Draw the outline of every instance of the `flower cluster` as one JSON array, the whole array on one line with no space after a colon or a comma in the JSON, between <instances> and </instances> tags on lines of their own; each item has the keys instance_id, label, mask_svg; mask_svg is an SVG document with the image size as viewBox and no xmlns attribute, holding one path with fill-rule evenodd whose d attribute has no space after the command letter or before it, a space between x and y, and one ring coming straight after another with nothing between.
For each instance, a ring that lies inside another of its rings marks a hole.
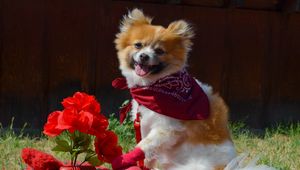
<instances>
[{"instance_id":1,"label":"flower cluster","mask_svg":"<svg viewBox=\"0 0 300 170\"><path fill-rule=\"evenodd\" d=\"M67 130L72 133L76 130L80 131L80 132L92 135L99 136L105 131L108 126L108 121L104 116L100 114L100 104L96 100L94 96L91 96L84 93L77 92L71 97L65 98L62 103L64 107L64 111L54 111L48 116L48 120L44 127L44 134L53 137L59 135L62 131Z\"/></svg>"},{"instance_id":2,"label":"flower cluster","mask_svg":"<svg viewBox=\"0 0 300 170\"><path fill-rule=\"evenodd\" d=\"M76 154L76 150L79 153L87 152L87 162L93 155L90 149L88 149L91 139L88 135L92 135L95 136L94 148L95 148L97 156L100 161L105 162L111 163L114 158L122 154L122 148L118 144L118 137L114 132L107 130L108 124L108 120L100 113L101 109L100 105L95 98L96 97L81 92L77 92L71 97L65 98L62 103L64 109L61 111L55 111L50 114L46 123L44 126L44 130L43 133L51 137L55 137L58 136L57 141L58 146L54 148L54 150L68 152L72 155ZM70 139L61 138L62 134L65 130L70 134ZM77 147L76 149L76 142L78 143ZM71 142L69 140L74 140ZM73 143L72 145L69 143Z\"/></svg>"}]
</instances>

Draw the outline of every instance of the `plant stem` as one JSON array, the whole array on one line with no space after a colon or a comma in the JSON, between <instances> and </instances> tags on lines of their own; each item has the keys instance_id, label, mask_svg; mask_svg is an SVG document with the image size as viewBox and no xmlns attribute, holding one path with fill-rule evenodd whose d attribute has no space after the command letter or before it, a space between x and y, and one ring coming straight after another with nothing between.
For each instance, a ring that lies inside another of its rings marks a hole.
<instances>
[{"instance_id":1,"label":"plant stem","mask_svg":"<svg viewBox=\"0 0 300 170\"><path fill-rule=\"evenodd\" d=\"M74 144L72 138L72 134L70 134L69 137L71 140L70 139L71 143L72 150L70 151L71 159L71 165L74 165L74 162L73 151L72 151L74 147Z\"/></svg>"},{"instance_id":2,"label":"plant stem","mask_svg":"<svg viewBox=\"0 0 300 170\"><path fill-rule=\"evenodd\" d=\"M74 166L75 168L76 164L78 155L76 152L75 157Z\"/></svg>"},{"instance_id":3,"label":"plant stem","mask_svg":"<svg viewBox=\"0 0 300 170\"><path fill-rule=\"evenodd\" d=\"M81 162L82 163L78 166L80 166L87 161L89 161L87 160L96 155L95 153L94 153L89 156L90 157L85 158L85 160Z\"/></svg>"}]
</instances>

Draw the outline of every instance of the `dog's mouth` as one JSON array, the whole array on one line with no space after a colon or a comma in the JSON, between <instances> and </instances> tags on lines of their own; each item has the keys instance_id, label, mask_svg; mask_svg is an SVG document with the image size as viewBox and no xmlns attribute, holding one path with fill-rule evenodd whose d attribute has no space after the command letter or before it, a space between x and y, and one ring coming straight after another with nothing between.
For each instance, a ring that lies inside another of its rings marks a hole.
<instances>
[{"instance_id":1,"label":"dog's mouth","mask_svg":"<svg viewBox=\"0 0 300 170\"><path fill-rule=\"evenodd\" d=\"M139 63L135 61L133 61L133 67L135 71L135 73L139 76L144 77L150 74L156 74L160 72L165 66L165 64L161 62L159 64L155 65L149 65L141 63Z\"/></svg>"}]
</instances>

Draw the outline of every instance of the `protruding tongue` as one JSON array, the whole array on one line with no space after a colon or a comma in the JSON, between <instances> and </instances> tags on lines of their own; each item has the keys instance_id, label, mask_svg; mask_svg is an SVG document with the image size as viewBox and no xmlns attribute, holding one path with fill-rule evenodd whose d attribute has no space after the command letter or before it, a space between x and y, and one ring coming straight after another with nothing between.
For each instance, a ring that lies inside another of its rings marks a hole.
<instances>
[{"instance_id":1,"label":"protruding tongue","mask_svg":"<svg viewBox=\"0 0 300 170\"><path fill-rule=\"evenodd\" d=\"M136 65L135 66L135 71L137 75L142 76L146 75L149 71L149 67L138 64Z\"/></svg>"}]
</instances>

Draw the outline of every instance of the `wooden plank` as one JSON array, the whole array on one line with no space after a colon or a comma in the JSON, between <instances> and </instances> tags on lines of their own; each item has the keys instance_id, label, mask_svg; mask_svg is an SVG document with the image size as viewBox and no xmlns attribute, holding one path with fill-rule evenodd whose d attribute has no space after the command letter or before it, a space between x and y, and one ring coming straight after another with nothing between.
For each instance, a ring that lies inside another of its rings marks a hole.
<instances>
[{"instance_id":1,"label":"wooden plank","mask_svg":"<svg viewBox=\"0 0 300 170\"><path fill-rule=\"evenodd\" d=\"M229 27L230 29L228 33L231 38L228 42L230 45L230 73L228 77L228 98L230 102L231 110L235 117L239 119L244 119L248 117L247 122L254 126L258 127L265 122L260 119L264 113L262 113L263 107L263 101L264 77L264 60L266 56L269 43L268 38L270 37L268 27L268 12L259 11L249 11L235 10L230 14Z\"/></svg>"},{"instance_id":2,"label":"wooden plank","mask_svg":"<svg viewBox=\"0 0 300 170\"><path fill-rule=\"evenodd\" d=\"M286 0L286 2L285 0L283 4L282 2L282 7L283 11L292 12L300 12L300 0Z\"/></svg>"},{"instance_id":3,"label":"wooden plank","mask_svg":"<svg viewBox=\"0 0 300 170\"><path fill-rule=\"evenodd\" d=\"M205 6L220 7L224 6L228 3L227 0L181 0L181 2L180 0L181 4L186 5L194 5Z\"/></svg>"},{"instance_id":4,"label":"wooden plank","mask_svg":"<svg viewBox=\"0 0 300 170\"><path fill-rule=\"evenodd\" d=\"M2 10L3 6L3 2L1 0L0 3L0 80L2 80L3 75L2 62L3 46L3 8ZM2 84L0 81L0 112L4 113L3 110L4 110L3 108L5 107L4 98L3 94L1 93L3 88L2 89ZM0 118L0 122L4 123L4 116L3 116L1 117ZM7 119L6 117L5 119Z\"/></svg>"},{"instance_id":5,"label":"wooden plank","mask_svg":"<svg viewBox=\"0 0 300 170\"><path fill-rule=\"evenodd\" d=\"M26 121L32 127L40 127L43 123L41 120L44 114L45 108L43 108L44 99L43 94L44 90L43 85L43 34L44 22L43 9L44 5L43 1L35 0L24 1L10 0L2 0L1 3L1 55L1 74L0 78L1 86L0 93L1 97L1 106L0 110L1 114L0 122L3 122L6 127L13 116L15 119L15 127L21 127ZM28 4L32 4L29 7Z\"/></svg>"},{"instance_id":6,"label":"wooden plank","mask_svg":"<svg viewBox=\"0 0 300 170\"><path fill-rule=\"evenodd\" d=\"M282 15L279 13L272 12L268 14L267 19L268 29L267 27L268 32L267 36L268 42L268 48L266 48L266 55L263 62L262 69L263 70L262 77L262 82L263 86L262 91L262 113L260 117L262 121L262 125L264 126L278 123L275 121L269 121L281 113L274 112L273 108L276 101L275 97L276 89L278 88L278 84L276 80L279 74L278 65L282 60L280 56L281 50L280 46L281 42L282 18ZM284 119L277 119L281 121Z\"/></svg>"},{"instance_id":7,"label":"wooden plank","mask_svg":"<svg viewBox=\"0 0 300 170\"><path fill-rule=\"evenodd\" d=\"M266 9L273 10L280 9L282 4L282 0L232 0L232 2L233 6L239 8L256 9Z\"/></svg>"},{"instance_id":8,"label":"wooden plank","mask_svg":"<svg viewBox=\"0 0 300 170\"><path fill-rule=\"evenodd\" d=\"M139 3L143 2L152 3L166 3L166 0L130 0L134 2L139 2ZM127 1L128 1L129 0L127 0Z\"/></svg>"},{"instance_id":9,"label":"wooden plank","mask_svg":"<svg viewBox=\"0 0 300 170\"><path fill-rule=\"evenodd\" d=\"M300 32L299 34L300 26L300 13L292 13L294 14L289 14L282 17L281 27L281 31L280 58L274 67L274 71L276 75L272 81L273 84L275 84L273 91L272 98L270 106L270 112L273 115L269 117L269 123L275 122L279 120L286 122L295 122L299 121L300 117L299 113L300 111L300 93L298 89L300 85L300 72L299 68L300 58L300 51L299 47L300 39Z\"/></svg>"},{"instance_id":10,"label":"wooden plank","mask_svg":"<svg viewBox=\"0 0 300 170\"><path fill-rule=\"evenodd\" d=\"M191 22L196 32L195 38L193 40L193 44L192 51L189 58L189 68L192 74L196 76L202 82L210 84L215 90L222 93L222 95L225 95L226 83L224 82L226 74L226 70L225 66L228 59L228 48L225 40L228 38L226 33L227 29L226 30L227 12L219 9L208 9L204 8L200 10L196 7L184 7L183 18Z\"/></svg>"},{"instance_id":11,"label":"wooden plank","mask_svg":"<svg viewBox=\"0 0 300 170\"><path fill-rule=\"evenodd\" d=\"M46 0L47 34L46 41L48 50L49 62L49 109L54 110L58 109L63 98L71 95L77 91L82 91L89 92L96 88L91 86L94 84L95 79L94 75L95 69L94 57L96 57L96 45L94 40L95 38L95 23L97 22L95 17L96 9L96 1L94 0L89 1L79 0L67 0L63 1L57 0Z\"/></svg>"},{"instance_id":12,"label":"wooden plank","mask_svg":"<svg viewBox=\"0 0 300 170\"><path fill-rule=\"evenodd\" d=\"M123 11L120 13L120 9L112 5L115 3L110 1L106 0L97 3L97 12L96 14L98 20L102 22L97 23L97 27L95 36L97 40L97 46L96 69L96 89L95 93L100 102L102 106L102 113L107 115L111 113L118 113L118 106L120 106L123 100L124 100L130 96L125 97L121 94L123 93L119 90L114 90L111 85L113 79L121 76L120 72L118 68L118 62L116 52L113 41L118 30L119 26L119 21L121 18L122 14L128 13L127 12L126 6L123 6ZM127 2L115 2L123 4Z\"/></svg>"},{"instance_id":13,"label":"wooden plank","mask_svg":"<svg viewBox=\"0 0 300 170\"><path fill-rule=\"evenodd\" d=\"M287 19L287 30L283 36L286 36L283 43L284 45L284 52L283 52L281 57L282 61L280 67L281 69L282 67L282 74L280 75L282 78L280 82L279 82L281 87L280 90L280 96L283 98L281 99L287 101L300 100L300 91L298 90L300 86L300 73L299 65L300 61L300 51L299 47L300 41L300 14L291 14Z\"/></svg>"}]
</instances>

